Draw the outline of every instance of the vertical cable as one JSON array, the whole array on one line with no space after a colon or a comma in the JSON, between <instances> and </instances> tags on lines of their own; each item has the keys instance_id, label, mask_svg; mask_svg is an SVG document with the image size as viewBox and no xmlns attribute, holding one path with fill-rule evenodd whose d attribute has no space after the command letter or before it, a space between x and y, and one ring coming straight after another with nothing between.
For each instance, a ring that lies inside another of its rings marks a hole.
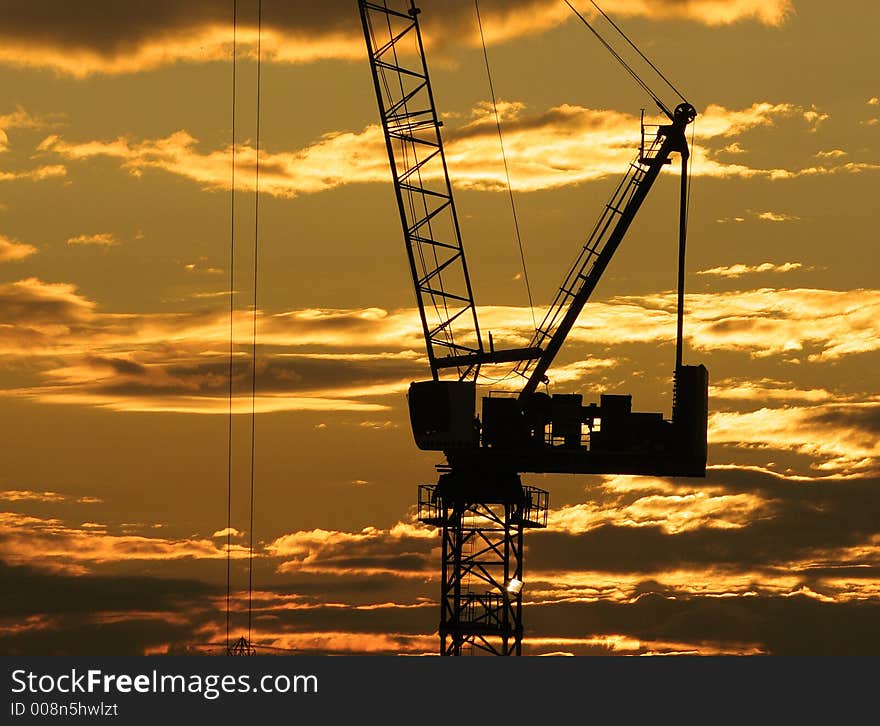
<instances>
[{"instance_id":1,"label":"vertical cable","mask_svg":"<svg viewBox=\"0 0 880 726\"><path fill-rule=\"evenodd\" d=\"M479 0L475 0L475 7L490 92L501 150L514 226L521 259L524 280L530 307L531 315L536 333L538 329L534 308L533 299L527 270L522 241L511 183L509 169L505 150L501 125L490 67L479 7Z\"/></svg>"},{"instance_id":2,"label":"vertical cable","mask_svg":"<svg viewBox=\"0 0 880 726\"><path fill-rule=\"evenodd\" d=\"M692 183L694 174L693 171L693 158L695 134L696 120L692 122L691 131L691 140L689 150L689 164L690 168L688 181L687 196L686 222L689 222L689 212L690 208Z\"/></svg>"},{"instance_id":3,"label":"vertical cable","mask_svg":"<svg viewBox=\"0 0 880 726\"><path fill-rule=\"evenodd\" d=\"M685 249L687 233L689 226L689 217L693 171L692 157L695 137L695 123L691 129L691 141L687 158L682 160L682 173L687 179L686 184L684 178L681 181L681 194L684 195L680 236L679 261L679 272L677 306L677 331L676 354L676 378L683 361L683 324L685 300L685 276L686 272L685 257ZM675 406L675 399L672 405Z\"/></svg>"},{"instance_id":4,"label":"vertical cable","mask_svg":"<svg viewBox=\"0 0 880 726\"><path fill-rule=\"evenodd\" d=\"M248 641L251 642L253 587L253 550L255 459L255 413L257 365L257 315L259 220L260 123L261 97L261 46L262 0L258 0L258 38L256 116L256 142L254 236L252 328L252 362L251 427L250 477L249 561L248 600Z\"/></svg>"},{"instance_id":5,"label":"vertical cable","mask_svg":"<svg viewBox=\"0 0 880 726\"><path fill-rule=\"evenodd\" d=\"M229 284L229 349L228 372L228 411L227 434L227 504L226 547L226 649L229 653L230 639L231 564L231 520L232 498L232 442L233 420L233 377L234 339L234 307L233 303L234 281L235 235L235 176L236 128L235 124L236 92L237 0L233 0L232 88L232 157L231 162L230 229Z\"/></svg>"},{"instance_id":6,"label":"vertical cable","mask_svg":"<svg viewBox=\"0 0 880 726\"><path fill-rule=\"evenodd\" d=\"M680 204L678 263L677 299L676 320L676 357L675 370L677 375L682 365L683 353L683 328L685 281L685 263L687 228L689 178L688 171L688 164L689 158L682 154L681 165L680 192Z\"/></svg>"}]
</instances>

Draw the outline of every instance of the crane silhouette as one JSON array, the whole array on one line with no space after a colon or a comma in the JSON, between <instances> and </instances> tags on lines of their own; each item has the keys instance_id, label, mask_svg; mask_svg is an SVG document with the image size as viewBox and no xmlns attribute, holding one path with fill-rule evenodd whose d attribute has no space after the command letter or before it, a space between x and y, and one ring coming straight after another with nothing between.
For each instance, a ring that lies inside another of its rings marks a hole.
<instances>
[{"instance_id":1,"label":"crane silhouette","mask_svg":"<svg viewBox=\"0 0 880 726\"><path fill-rule=\"evenodd\" d=\"M685 132L698 113L686 99L670 110L572 6L568 5L651 95L669 122L657 126L648 138L643 118L642 144L592 230L527 347L497 350L490 333L484 346L459 225L424 48L415 0L400 3L358 1L432 379L410 384L408 402L414 441L421 450L442 451L447 462L438 466L438 482L418 487L418 519L441 530L442 550L439 636L441 655L459 655L468 647L499 655L521 655L523 634L523 530L547 526L549 492L521 483L521 473L614 474L703 477L706 471L708 400L707 368L682 364L684 280L689 148ZM681 161L677 335L672 417L632 411L631 396L602 394L598 403L584 405L582 393L550 394L538 390L569 334L658 177L675 153ZM486 395L478 416L476 387L481 366L511 362L524 383L517 395Z\"/></svg>"}]
</instances>

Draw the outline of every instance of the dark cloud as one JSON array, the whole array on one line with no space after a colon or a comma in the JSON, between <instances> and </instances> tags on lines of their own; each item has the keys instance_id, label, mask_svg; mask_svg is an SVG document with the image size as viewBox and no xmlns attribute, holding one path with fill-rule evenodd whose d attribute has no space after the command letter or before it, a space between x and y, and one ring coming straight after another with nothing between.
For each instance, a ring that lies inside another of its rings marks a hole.
<instances>
[{"instance_id":1,"label":"dark cloud","mask_svg":"<svg viewBox=\"0 0 880 726\"><path fill-rule=\"evenodd\" d=\"M295 395L326 391L344 395L349 390L389 384L403 385L424 375L419 361L395 359L348 360L344 358L314 358L306 356L278 356L258 359L256 387L261 394L284 393ZM212 362L157 364L145 365L123 359L90 357L82 361L98 373L93 381L81 385L80 390L113 396L224 395L228 392L228 362L219 359ZM250 387L252 371L251 363L240 361L233 365L233 385L235 389Z\"/></svg>"},{"instance_id":2,"label":"dark cloud","mask_svg":"<svg viewBox=\"0 0 880 726\"><path fill-rule=\"evenodd\" d=\"M55 0L39 0L23 3L12 1L2 3L3 32L19 39L27 39L34 43L96 52L107 55L122 53L147 40L179 35L203 26L231 24L231 3L221 0L188 0L182 3L171 0L132 0L122 3L111 0L89 0L83 3L59 2ZM357 15L353 10L353 4L344 0L331 0L317 3L263 2L265 29L299 30L307 32L342 30L353 31L357 28ZM256 2L238 2L243 27L256 25Z\"/></svg>"},{"instance_id":3,"label":"dark cloud","mask_svg":"<svg viewBox=\"0 0 880 726\"><path fill-rule=\"evenodd\" d=\"M90 356L85 359L87 364L96 368L109 368L118 374L140 376L145 375L149 372L147 367L126 359L94 356Z\"/></svg>"},{"instance_id":4,"label":"dark cloud","mask_svg":"<svg viewBox=\"0 0 880 726\"><path fill-rule=\"evenodd\" d=\"M880 434L880 404L873 403L859 406L836 407L831 406L818 410L813 420L818 424L824 424L835 426L853 427L862 430L866 435L871 437L875 440Z\"/></svg>"},{"instance_id":5,"label":"dark cloud","mask_svg":"<svg viewBox=\"0 0 880 726\"><path fill-rule=\"evenodd\" d=\"M199 626L213 615L208 597L217 593L213 587L199 581L130 576L107 577L54 574L22 566L10 566L0 561L0 589L4 594L0 602L0 650L5 655L57 655L72 654L105 655L140 654L146 649L172 642L194 642Z\"/></svg>"},{"instance_id":6,"label":"dark cloud","mask_svg":"<svg viewBox=\"0 0 880 726\"><path fill-rule=\"evenodd\" d=\"M182 3L171 0L132 0L122 3L112 0L89 0L83 3L60 2L56 0L35 0L25 3L10 1L0 4L3 20L2 33L19 41L26 40L34 44L94 52L110 57L130 52L133 47L153 40L182 36L207 26L231 27L233 5L225 0L188 0ZM362 33L356 4L351 0L325 0L321 2L285 2L278 0L263 0L263 30L306 36L344 34L360 38ZM473 4L465 0L443 0L443 14L435 13L430 23L435 27L442 24L445 35L474 25ZM547 6L546 0L484 0L485 13L505 15L516 9ZM256 0L238 2L238 16L241 29L256 28ZM407 8L408 2L389 2L392 8Z\"/></svg>"},{"instance_id":7,"label":"dark cloud","mask_svg":"<svg viewBox=\"0 0 880 726\"><path fill-rule=\"evenodd\" d=\"M167 643L194 643L194 629L189 622L176 622L159 617L145 617L132 612L123 619L108 623L96 618L85 616L76 617L62 616L54 620L49 627L28 629L0 636L0 651L5 655L141 655L154 648L164 648Z\"/></svg>"},{"instance_id":8,"label":"dark cloud","mask_svg":"<svg viewBox=\"0 0 880 726\"><path fill-rule=\"evenodd\" d=\"M128 576L72 576L52 573L23 566L12 566L0 561L0 581L4 594L0 604L0 617L23 616L38 612L50 614L90 613L99 610L169 610L178 608L184 602L214 594L214 588L206 583L194 580Z\"/></svg>"},{"instance_id":9,"label":"dark cloud","mask_svg":"<svg viewBox=\"0 0 880 726\"><path fill-rule=\"evenodd\" d=\"M74 286L63 283L52 284L31 278L0 285L0 320L13 321L16 327L26 327L30 325L59 325L83 323L90 315L95 304L76 294Z\"/></svg>"},{"instance_id":10,"label":"dark cloud","mask_svg":"<svg viewBox=\"0 0 880 726\"><path fill-rule=\"evenodd\" d=\"M599 635L625 635L643 641L643 650L651 649L651 641L691 644L696 649L703 645L755 646L772 655L873 655L880 651L880 631L876 626L880 613L880 603L873 601L855 601L840 603L828 603L803 595L784 597L761 596L722 598L668 596L664 593L645 594L632 603L562 603L529 606L527 610L528 633L546 638L579 637Z\"/></svg>"},{"instance_id":11,"label":"dark cloud","mask_svg":"<svg viewBox=\"0 0 880 726\"><path fill-rule=\"evenodd\" d=\"M0 55L6 62L48 65L80 76L94 71L127 72L142 70L176 60L216 60L229 56L224 46L231 35L231 4L223 0L190 0L186 2L138 0L122 3L111 0L90 0L80 3L40 0L25 3L6 0L0 4L3 19L0 40L20 51ZM357 8L353 0L326 0L322 2L288 2L265 0L262 4L262 22L267 41L264 48L268 57L301 60L321 58L361 58L362 38ZM657 0L649 5L639 1L619 7L622 13L660 18L683 17L710 24L726 23L750 17L771 25L780 25L791 9L790 0L730 0L725 4L714 0ZM484 25L506 38L536 33L574 17L551 0L483 0L480 7ZM423 24L425 36L434 48L452 43L474 43L476 31L475 9L469 0L444 0L443 4L425 0L418 4L427 11ZM250 38L239 37L245 43L251 42L257 22L256 1L238 2L238 20L241 31L250 31ZM389 7L405 13L410 4L404 0L392 0Z\"/></svg>"},{"instance_id":12,"label":"dark cloud","mask_svg":"<svg viewBox=\"0 0 880 726\"><path fill-rule=\"evenodd\" d=\"M541 653L560 649L584 654L687 651L764 652L774 654L847 655L876 653L880 647L880 633L873 626L880 614L880 604L873 600L825 601L797 593L784 597L765 594L757 584L751 596L706 597L647 579L633 587L632 598L626 601L554 602L526 605L526 652ZM216 604L220 589L200 582L149 577L67 576L0 564L0 584L6 594L0 608L0 650L5 654L126 654L167 647L173 652L201 652L218 649L223 617ZM433 638L439 615L437 603L423 601L418 595L427 583L383 574L373 577L339 571L329 575L294 574L285 582L260 591L254 605L255 641L270 646L263 652L285 652L292 646L297 653L360 652L364 647L390 653L418 650ZM624 645L614 645L614 637L628 639ZM534 552L530 552L530 571L535 565ZM540 584L530 577L530 589ZM395 540L387 538L390 550Z\"/></svg>"},{"instance_id":13,"label":"dark cloud","mask_svg":"<svg viewBox=\"0 0 880 726\"><path fill-rule=\"evenodd\" d=\"M797 559L832 557L835 549L864 544L880 533L880 479L870 478L828 482L795 481L747 470L712 472L712 483L725 487L728 491L756 493L771 501L770 510L757 516L745 526L731 529L706 527L670 534L659 526L626 527L606 525L578 534L547 530L528 537L529 566L535 570L564 569L652 573L679 567L730 567L739 569L773 567L787 568Z\"/></svg>"}]
</instances>

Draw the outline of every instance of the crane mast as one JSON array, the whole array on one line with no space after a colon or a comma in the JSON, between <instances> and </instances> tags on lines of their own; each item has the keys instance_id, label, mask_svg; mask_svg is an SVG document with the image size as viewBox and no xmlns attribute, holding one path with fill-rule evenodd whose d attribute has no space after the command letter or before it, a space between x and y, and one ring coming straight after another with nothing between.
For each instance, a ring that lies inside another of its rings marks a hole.
<instances>
[{"instance_id":1,"label":"crane mast","mask_svg":"<svg viewBox=\"0 0 880 726\"><path fill-rule=\"evenodd\" d=\"M549 502L547 491L521 483L521 473L643 474L657 476L706 476L708 376L705 366L682 365L683 285L688 146L685 131L697 113L686 101L671 111L657 101L669 119L646 148L642 123L642 147L592 230L527 348L504 350L484 349L453 197L419 23L420 11L413 0L358 1L414 289L425 338L432 379L410 384L408 400L413 435L418 448L445 454L437 483L418 486L418 519L441 530L440 655L460 655L467 647L498 655L520 655L523 636L523 537L525 529L546 527ZM537 390L660 173L677 152L682 164L676 357L671 421L659 413L633 412L631 396L601 394L599 403L584 404L582 394L549 394ZM525 382L518 395L487 395L477 411L476 384L481 365L511 361ZM457 376L443 379L441 373L454 368Z\"/></svg>"}]
</instances>

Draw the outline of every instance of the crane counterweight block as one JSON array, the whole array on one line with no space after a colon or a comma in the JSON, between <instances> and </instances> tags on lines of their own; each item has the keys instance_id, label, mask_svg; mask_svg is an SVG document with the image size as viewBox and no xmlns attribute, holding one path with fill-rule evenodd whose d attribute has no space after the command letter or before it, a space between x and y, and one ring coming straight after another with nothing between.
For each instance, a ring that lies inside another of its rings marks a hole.
<instances>
[{"instance_id":1,"label":"crane counterweight block","mask_svg":"<svg viewBox=\"0 0 880 726\"><path fill-rule=\"evenodd\" d=\"M462 467L469 471L508 471L518 473L639 474L659 476L705 476L707 455L708 373L705 366L681 366L675 373L673 416L669 421L660 413L633 411L631 395L601 394L597 403L584 404L582 394L547 394L539 391L526 396L492 393L481 400L481 411L476 411L476 385L469 381L428 381L411 383L408 398L411 423L416 445L423 450L443 451L453 468Z\"/></svg>"}]
</instances>

